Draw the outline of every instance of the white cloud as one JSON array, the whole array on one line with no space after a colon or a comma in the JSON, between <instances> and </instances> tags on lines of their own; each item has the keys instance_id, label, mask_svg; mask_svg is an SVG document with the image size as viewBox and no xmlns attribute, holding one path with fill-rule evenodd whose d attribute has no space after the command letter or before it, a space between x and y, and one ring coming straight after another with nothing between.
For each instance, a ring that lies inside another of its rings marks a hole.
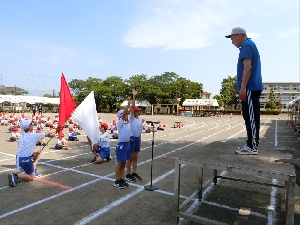
<instances>
[{"instance_id":1,"label":"white cloud","mask_svg":"<svg viewBox=\"0 0 300 225\"><path fill-rule=\"evenodd\" d=\"M260 35L262 34L254 33L247 33L247 37L248 37L252 39L256 39L262 36Z\"/></svg>"},{"instance_id":2,"label":"white cloud","mask_svg":"<svg viewBox=\"0 0 300 225\"><path fill-rule=\"evenodd\" d=\"M279 34L279 38L286 38L293 35L299 34L299 28L294 28L296 29L291 29L287 31L280 35Z\"/></svg>"},{"instance_id":3,"label":"white cloud","mask_svg":"<svg viewBox=\"0 0 300 225\"><path fill-rule=\"evenodd\" d=\"M209 1L191 0L187 1L171 0L159 0L161 1L152 0L146 5L144 1L138 16L134 17L134 21L121 41L126 45L135 48L150 48L157 47L163 50L177 50L201 48L212 44L217 37L220 38L227 34L233 27L240 26L250 29L254 21L263 21L268 17L272 17L275 13L280 13L283 9L290 8L290 4L278 0L271 0L259 1L254 4L251 0L241 2L237 2L232 0L219 0ZM257 33L250 33L248 36L254 39L261 36Z\"/></svg>"},{"instance_id":4,"label":"white cloud","mask_svg":"<svg viewBox=\"0 0 300 225\"><path fill-rule=\"evenodd\" d=\"M176 50L198 48L204 47L210 45L212 42L212 38L216 27L220 27L226 23L226 19L225 13L215 9L216 5L215 3L205 3L199 4L198 1L189 1L188 3L181 1L162 1L154 7L152 5L152 11L148 12L139 19L137 24L133 25L123 39L123 42L130 47L141 48L160 47L164 50Z\"/></svg>"}]
</instances>

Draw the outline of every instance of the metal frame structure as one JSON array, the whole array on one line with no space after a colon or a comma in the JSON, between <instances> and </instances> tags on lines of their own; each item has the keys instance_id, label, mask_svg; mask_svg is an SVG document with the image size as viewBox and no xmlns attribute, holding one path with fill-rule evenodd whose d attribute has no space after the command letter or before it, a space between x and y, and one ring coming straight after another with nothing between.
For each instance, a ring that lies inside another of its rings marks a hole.
<instances>
[{"instance_id":1,"label":"metal frame structure","mask_svg":"<svg viewBox=\"0 0 300 225\"><path fill-rule=\"evenodd\" d=\"M199 201L203 200L202 199L202 194L206 184L203 184L203 169L213 169L213 174L212 179L214 184L218 183L217 182L217 178L228 179L236 181L240 181L259 184L262 185L273 186L285 188L285 199L286 225L293 225L294 223L295 192L295 175L290 175L282 174L271 172L255 170L251 170L229 166L218 165L205 163L195 160L192 154L186 157L178 158L175 161L175 172L174 195L174 224L179 224L179 217L189 220L200 223L209 224L214 224L219 225L223 223L206 218L195 215L190 214L180 210L197 195ZM180 170L182 164L190 166L198 167L198 187L196 191L181 204L179 206L180 186ZM276 179L285 181L285 186L274 185L270 183L266 183L250 181L232 177L218 176L218 171L227 171L230 173L245 175L249 175L255 177L260 177Z\"/></svg>"}]
</instances>

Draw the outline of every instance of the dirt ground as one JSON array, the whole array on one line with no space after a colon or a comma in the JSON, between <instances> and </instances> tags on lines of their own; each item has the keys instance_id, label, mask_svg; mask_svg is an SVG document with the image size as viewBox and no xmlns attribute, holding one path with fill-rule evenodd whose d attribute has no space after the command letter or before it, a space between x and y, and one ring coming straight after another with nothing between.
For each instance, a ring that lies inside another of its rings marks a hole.
<instances>
[{"instance_id":1,"label":"dirt ground","mask_svg":"<svg viewBox=\"0 0 300 225\"><path fill-rule=\"evenodd\" d=\"M159 119L166 124L166 131L160 131L148 134L142 132L142 142L138 162L138 173L144 180L130 183L128 188L122 189L115 188L113 184L115 177L115 147L117 140L111 139L111 151L113 160L99 164L90 163L93 157L83 131L78 142L68 142L68 150L54 150L55 138L45 147L37 168L43 175L32 182L21 182L15 187L8 187L7 174L16 172L15 167L15 156L17 149L17 143L9 141L10 134L5 126L0 126L0 224L156 224L174 224L174 200L175 160L191 152L196 152L202 149L209 149L205 155L200 155L202 160L213 160L219 164L226 165L235 164L242 168L256 169L278 173L289 174L294 172L293 166L289 164L275 163L275 159L286 158L300 158L300 142L287 124L287 116L261 116L260 146L258 155L244 156L235 154L234 150L245 144L246 136L244 122L241 116L207 117L192 117L167 115L142 115L147 121L155 121ZM237 225L254 224L285 224L284 189L282 188L222 179L218 179L218 184L214 185L210 180L213 171L204 171L204 182L209 182L203 193L203 202L195 198L182 209L194 215L198 215L227 224ZM180 203L187 199L197 188L197 180L198 168L185 165L181 168ZM295 195L295 224L300 224L300 191L297 185ZM281 180L258 177L250 177L233 174L231 176L252 180L284 185ZM104 122L110 123L113 119L117 119L116 114L99 114ZM178 223L188 225L197 224L181 218ZM151 184L159 189L153 191L145 190L145 186ZM183 122L183 128L174 128L174 122ZM43 114L52 118L55 114ZM242 215L246 210L248 215ZM225 174L224 170L218 173ZM63 132L67 134L67 128ZM152 149L152 140L154 144Z\"/></svg>"}]
</instances>

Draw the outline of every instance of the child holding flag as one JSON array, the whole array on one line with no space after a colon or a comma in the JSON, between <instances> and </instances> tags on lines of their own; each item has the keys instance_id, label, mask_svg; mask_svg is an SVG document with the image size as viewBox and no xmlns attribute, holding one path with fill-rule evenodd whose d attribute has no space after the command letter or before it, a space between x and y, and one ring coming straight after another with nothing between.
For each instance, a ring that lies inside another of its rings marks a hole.
<instances>
[{"instance_id":1,"label":"child holding flag","mask_svg":"<svg viewBox=\"0 0 300 225\"><path fill-rule=\"evenodd\" d=\"M39 156L42 152L42 150L34 151L37 141L43 138L47 135L49 131L45 133L33 133L33 122L30 120L25 120L21 122L20 127L23 130L18 142L18 150L16 158L17 169L18 173L20 171L19 166L24 170L25 174L21 173L18 174L14 173L8 174L9 186L15 187L18 179L25 181L33 181L35 177L41 175L36 172L36 167L38 160ZM61 130L57 127L57 131Z\"/></svg>"}]
</instances>

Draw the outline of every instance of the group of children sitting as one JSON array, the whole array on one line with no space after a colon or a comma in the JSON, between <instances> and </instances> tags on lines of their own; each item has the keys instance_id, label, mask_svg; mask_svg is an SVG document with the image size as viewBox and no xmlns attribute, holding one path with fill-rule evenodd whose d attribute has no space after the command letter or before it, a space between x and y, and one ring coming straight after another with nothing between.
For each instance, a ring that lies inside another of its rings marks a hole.
<instances>
[{"instance_id":1,"label":"group of children sitting","mask_svg":"<svg viewBox=\"0 0 300 225\"><path fill-rule=\"evenodd\" d=\"M29 119L23 114L18 118L13 112L9 117L4 113L0 113L0 124L8 127L8 132L10 132L10 136L9 140L13 142L17 142L21 135L19 131L20 123L24 120L32 120L35 127L36 125L35 133L39 133L47 127L50 132L47 137L51 138L56 137L57 139L55 145L55 149L67 149L67 140L72 141L78 141L78 135L80 135L80 127L77 122L73 122L72 118L69 118L66 122L64 127L68 129L68 137L66 141L65 137L58 137L56 130L58 126L59 118L56 114L52 121L50 117L45 118L44 116L40 115L32 115ZM36 144L36 146L46 146L45 139L40 139Z\"/></svg>"},{"instance_id":2,"label":"group of children sitting","mask_svg":"<svg viewBox=\"0 0 300 225\"><path fill-rule=\"evenodd\" d=\"M81 129L77 122L74 122L72 118L69 118L66 122L64 127L68 129L68 137L66 141L64 137L58 137L56 130L58 126L59 118L56 114L52 121L50 117L46 117L39 115L32 115L30 119L31 119L36 127L36 133L39 133L47 127L50 132L47 136L51 138L55 137L57 138L55 146L55 149L67 149L67 141L73 141L78 141L78 135L80 135L79 129ZM10 133L10 141L14 142L18 140L20 136L19 127L21 121L29 119L23 114L18 118L14 113L7 118L7 115L4 113L0 113L0 121L1 125L9 126L8 130ZM142 119L143 125L143 129L145 133L150 133L154 131L160 130L164 131L166 129L166 125L161 123L160 119L152 125L144 119ZM118 132L117 121L113 120L110 125L110 132L113 139L118 139ZM46 144L44 139L42 139L37 142L36 146L45 146ZM98 117L99 127L104 124L100 116Z\"/></svg>"}]
</instances>

